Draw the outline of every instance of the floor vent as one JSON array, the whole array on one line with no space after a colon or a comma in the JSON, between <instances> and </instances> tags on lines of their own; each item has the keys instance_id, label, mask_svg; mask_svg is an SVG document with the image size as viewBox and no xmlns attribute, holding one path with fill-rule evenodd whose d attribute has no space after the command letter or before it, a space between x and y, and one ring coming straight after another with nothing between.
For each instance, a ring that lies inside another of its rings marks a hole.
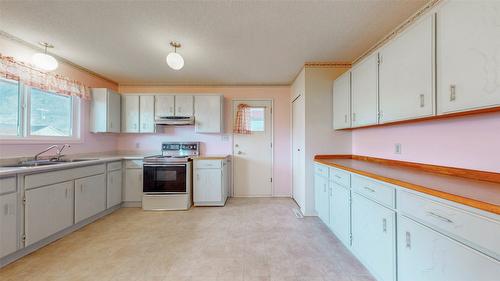
<instances>
[{"instance_id":1,"label":"floor vent","mask_svg":"<svg viewBox=\"0 0 500 281\"><path fill-rule=\"evenodd\" d=\"M300 210L298 209L293 209L293 211L295 215L298 219L302 219L303 217L303 216Z\"/></svg>"}]
</instances>

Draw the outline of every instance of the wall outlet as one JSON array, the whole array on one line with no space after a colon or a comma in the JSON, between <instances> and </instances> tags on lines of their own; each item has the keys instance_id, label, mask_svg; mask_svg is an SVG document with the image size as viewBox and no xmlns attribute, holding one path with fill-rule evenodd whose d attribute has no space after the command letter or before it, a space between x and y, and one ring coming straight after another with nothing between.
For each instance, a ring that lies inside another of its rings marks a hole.
<instances>
[{"instance_id":1,"label":"wall outlet","mask_svg":"<svg viewBox=\"0 0 500 281\"><path fill-rule=\"evenodd\" d=\"M400 143L396 143L394 147L394 153L397 154L402 154L402 145Z\"/></svg>"},{"instance_id":2,"label":"wall outlet","mask_svg":"<svg viewBox=\"0 0 500 281\"><path fill-rule=\"evenodd\" d=\"M136 142L135 144L135 148L138 149L140 148L140 142Z\"/></svg>"}]
</instances>

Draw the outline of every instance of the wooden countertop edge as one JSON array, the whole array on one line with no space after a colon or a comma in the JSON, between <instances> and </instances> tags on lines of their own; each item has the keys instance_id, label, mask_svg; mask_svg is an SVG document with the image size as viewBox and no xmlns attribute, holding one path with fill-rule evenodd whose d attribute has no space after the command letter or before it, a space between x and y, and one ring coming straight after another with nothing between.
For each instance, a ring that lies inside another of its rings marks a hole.
<instances>
[{"instance_id":1,"label":"wooden countertop edge","mask_svg":"<svg viewBox=\"0 0 500 281\"><path fill-rule=\"evenodd\" d=\"M364 171L329 162L324 161L330 159L353 159L352 156L347 158L347 155L341 155L337 157L333 154L332 157L327 158L326 156L315 157L315 162L341 169L378 180L399 186L430 195L447 200L458 203L468 206L500 215L500 206L477 200L445 192L440 191L426 187L411 183L386 177Z\"/></svg>"}]
</instances>

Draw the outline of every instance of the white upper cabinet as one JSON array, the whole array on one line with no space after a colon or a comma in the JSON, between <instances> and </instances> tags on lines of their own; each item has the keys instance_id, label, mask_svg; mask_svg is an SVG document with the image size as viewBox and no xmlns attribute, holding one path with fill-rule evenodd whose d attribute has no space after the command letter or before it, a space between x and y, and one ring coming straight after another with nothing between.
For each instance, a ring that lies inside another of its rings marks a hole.
<instances>
[{"instance_id":1,"label":"white upper cabinet","mask_svg":"<svg viewBox=\"0 0 500 281\"><path fill-rule=\"evenodd\" d=\"M223 133L223 95L200 95L194 97L195 103L195 131L199 133Z\"/></svg>"},{"instance_id":2,"label":"white upper cabinet","mask_svg":"<svg viewBox=\"0 0 500 281\"><path fill-rule=\"evenodd\" d=\"M121 130L121 95L109 89L103 88L93 88L92 92L90 130L95 133L102 133L106 132L119 133Z\"/></svg>"},{"instance_id":3,"label":"white upper cabinet","mask_svg":"<svg viewBox=\"0 0 500 281\"><path fill-rule=\"evenodd\" d=\"M352 127L357 127L378 124L378 118L378 54L375 53L371 55L364 60L353 67L351 71L351 82L352 104Z\"/></svg>"},{"instance_id":4,"label":"white upper cabinet","mask_svg":"<svg viewBox=\"0 0 500 281\"><path fill-rule=\"evenodd\" d=\"M500 1L448 1L437 11L437 82L438 86L437 96L438 114L443 114L500 105Z\"/></svg>"},{"instance_id":5,"label":"white upper cabinet","mask_svg":"<svg viewBox=\"0 0 500 281\"><path fill-rule=\"evenodd\" d=\"M158 95L156 96L155 107L155 115L156 117L160 117L175 116L175 96L173 95Z\"/></svg>"},{"instance_id":6,"label":"white upper cabinet","mask_svg":"<svg viewBox=\"0 0 500 281\"><path fill-rule=\"evenodd\" d=\"M139 133L139 95L124 95L122 98L122 132L133 133Z\"/></svg>"},{"instance_id":7,"label":"white upper cabinet","mask_svg":"<svg viewBox=\"0 0 500 281\"><path fill-rule=\"evenodd\" d=\"M351 125L350 109L351 95L351 75L350 70L339 77L334 81L333 88L333 125L334 129L340 129L349 128Z\"/></svg>"},{"instance_id":8,"label":"white upper cabinet","mask_svg":"<svg viewBox=\"0 0 500 281\"><path fill-rule=\"evenodd\" d=\"M383 47L379 53L380 62L379 67L379 87L380 123L384 123L430 116L434 115L433 58L434 42L433 37L434 15L430 14L425 16Z\"/></svg>"},{"instance_id":9,"label":"white upper cabinet","mask_svg":"<svg viewBox=\"0 0 500 281\"><path fill-rule=\"evenodd\" d=\"M178 116L193 116L194 114L193 96L189 95L176 95L175 98L175 115Z\"/></svg>"},{"instance_id":10,"label":"white upper cabinet","mask_svg":"<svg viewBox=\"0 0 500 281\"><path fill-rule=\"evenodd\" d=\"M154 114L155 104L155 97L153 96L145 95L141 95L140 98L140 132L143 133L155 132Z\"/></svg>"}]
</instances>

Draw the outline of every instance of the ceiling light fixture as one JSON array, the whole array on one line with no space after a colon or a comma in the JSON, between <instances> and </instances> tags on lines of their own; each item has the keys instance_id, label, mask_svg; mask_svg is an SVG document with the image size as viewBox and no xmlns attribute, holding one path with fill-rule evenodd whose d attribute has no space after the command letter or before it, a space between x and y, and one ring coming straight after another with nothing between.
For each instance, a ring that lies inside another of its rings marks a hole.
<instances>
[{"instance_id":1,"label":"ceiling light fixture","mask_svg":"<svg viewBox=\"0 0 500 281\"><path fill-rule=\"evenodd\" d=\"M184 64L184 60L182 56L180 54L176 53L176 49L181 47L181 43L172 41L170 44L174 48L174 52L169 53L166 58L166 62L170 68L174 69L175 70L179 70L183 68Z\"/></svg>"},{"instance_id":2,"label":"ceiling light fixture","mask_svg":"<svg viewBox=\"0 0 500 281\"><path fill-rule=\"evenodd\" d=\"M47 49L50 48L54 48L54 46L46 42L39 42L39 46L40 45L44 47L44 53L35 53L32 58L32 62L36 67L46 71L51 71L57 69L58 65L58 63L56 59L52 56L48 54L47 53Z\"/></svg>"}]
</instances>

